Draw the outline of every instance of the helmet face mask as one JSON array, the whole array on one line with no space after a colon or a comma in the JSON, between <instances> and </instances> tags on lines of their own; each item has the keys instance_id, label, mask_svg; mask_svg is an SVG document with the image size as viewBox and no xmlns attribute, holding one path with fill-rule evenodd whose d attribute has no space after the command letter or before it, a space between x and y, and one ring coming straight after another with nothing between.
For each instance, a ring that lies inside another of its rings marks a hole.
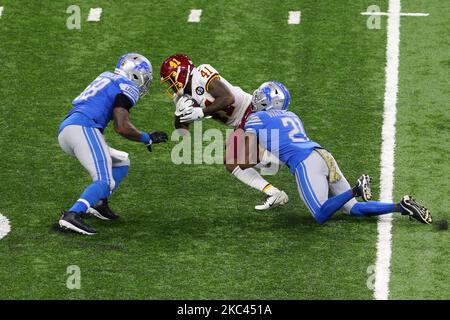
<instances>
[{"instance_id":1,"label":"helmet face mask","mask_svg":"<svg viewBox=\"0 0 450 320\"><path fill-rule=\"evenodd\" d=\"M266 109L268 105L266 100L267 100L266 96L264 94L261 90L258 89L254 91L252 98L252 110L255 111L265 110Z\"/></svg>"},{"instance_id":2,"label":"helmet face mask","mask_svg":"<svg viewBox=\"0 0 450 320\"><path fill-rule=\"evenodd\" d=\"M137 85L139 89L140 97L145 96L148 92L151 85L153 81L153 71L152 66L149 60L140 54L134 53L123 55L116 66L115 73L121 75L125 77Z\"/></svg>"},{"instance_id":3,"label":"helmet face mask","mask_svg":"<svg viewBox=\"0 0 450 320\"><path fill-rule=\"evenodd\" d=\"M161 79L161 84L167 83L168 84L168 88L166 90L166 95L170 98L172 98L175 93L175 95L179 94L183 94L179 92L184 89L182 83L177 81L177 73L176 71L172 71L167 77Z\"/></svg>"},{"instance_id":4,"label":"helmet face mask","mask_svg":"<svg viewBox=\"0 0 450 320\"><path fill-rule=\"evenodd\" d=\"M176 54L169 57L162 63L160 71L161 80L161 84L167 83L168 87L166 90L166 94L171 100L175 96L183 94L184 90L188 83L193 70L195 67L190 59L187 55L181 54Z\"/></svg>"},{"instance_id":5,"label":"helmet face mask","mask_svg":"<svg viewBox=\"0 0 450 320\"><path fill-rule=\"evenodd\" d=\"M141 80L142 84L143 85L139 86L140 91L140 95L141 97L145 96L148 92L152 83L153 79L154 78L147 76L149 75L144 75Z\"/></svg>"},{"instance_id":6,"label":"helmet face mask","mask_svg":"<svg viewBox=\"0 0 450 320\"><path fill-rule=\"evenodd\" d=\"M262 84L259 88L254 91L252 98L252 107L253 111L259 111L275 109L276 110L287 110L290 100L290 95L288 90L281 83L273 81L269 81Z\"/></svg>"}]
</instances>

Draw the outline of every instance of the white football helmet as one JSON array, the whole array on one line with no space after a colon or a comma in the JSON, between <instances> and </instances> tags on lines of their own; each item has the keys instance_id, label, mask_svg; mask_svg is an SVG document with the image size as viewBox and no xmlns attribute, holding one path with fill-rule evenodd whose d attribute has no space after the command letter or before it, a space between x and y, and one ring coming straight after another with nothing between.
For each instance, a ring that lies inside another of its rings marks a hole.
<instances>
[{"instance_id":1,"label":"white football helmet","mask_svg":"<svg viewBox=\"0 0 450 320\"><path fill-rule=\"evenodd\" d=\"M253 111L258 111L274 109L281 110L287 110L290 100L290 96L289 92L284 85L278 82L274 81L269 81L262 84L258 89L254 91L252 99L252 105Z\"/></svg>"},{"instance_id":2,"label":"white football helmet","mask_svg":"<svg viewBox=\"0 0 450 320\"><path fill-rule=\"evenodd\" d=\"M125 77L133 82L138 86L140 93L140 97L145 96L148 92L153 80L153 71L152 66L149 60L142 55L135 53L129 53L122 56L118 62L115 69L114 73L119 74Z\"/></svg>"}]
</instances>

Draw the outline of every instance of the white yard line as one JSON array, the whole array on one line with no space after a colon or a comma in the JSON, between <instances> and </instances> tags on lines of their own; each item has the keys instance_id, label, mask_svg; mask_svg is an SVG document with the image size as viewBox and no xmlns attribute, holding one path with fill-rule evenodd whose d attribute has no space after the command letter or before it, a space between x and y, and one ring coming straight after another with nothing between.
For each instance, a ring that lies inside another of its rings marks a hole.
<instances>
[{"instance_id":1,"label":"white yard line","mask_svg":"<svg viewBox=\"0 0 450 320\"><path fill-rule=\"evenodd\" d=\"M202 11L201 9L192 9L188 17L188 22L191 22L196 23L200 22Z\"/></svg>"},{"instance_id":2,"label":"white yard line","mask_svg":"<svg viewBox=\"0 0 450 320\"><path fill-rule=\"evenodd\" d=\"M396 128L395 129L397 108L398 78L399 56L400 30L400 11L401 9L400 0L389 0L389 12L387 24L387 62L385 71L386 77L386 84L384 100L384 108L382 132L381 161L380 188L380 201L392 202L393 194L394 166L394 156ZM380 216L377 225L377 251L375 271L375 275L374 298L378 300L385 300L389 298L390 263L391 259L392 225L392 214Z\"/></svg>"},{"instance_id":3,"label":"white yard line","mask_svg":"<svg viewBox=\"0 0 450 320\"><path fill-rule=\"evenodd\" d=\"M429 13L401 13L400 16L405 16L420 17L424 17L429 16Z\"/></svg>"},{"instance_id":4,"label":"white yard line","mask_svg":"<svg viewBox=\"0 0 450 320\"><path fill-rule=\"evenodd\" d=\"M361 15L370 16L388 16L391 14L388 12L379 12L373 11L375 12L362 12ZM420 17L424 17L429 16L429 13L400 13L400 16L409 16Z\"/></svg>"},{"instance_id":5,"label":"white yard line","mask_svg":"<svg viewBox=\"0 0 450 320\"><path fill-rule=\"evenodd\" d=\"M300 24L301 20L301 11L289 11L288 24Z\"/></svg>"},{"instance_id":6,"label":"white yard line","mask_svg":"<svg viewBox=\"0 0 450 320\"><path fill-rule=\"evenodd\" d=\"M11 230L10 224L8 218L0 214L0 239L4 238Z\"/></svg>"},{"instance_id":7,"label":"white yard line","mask_svg":"<svg viewBox=\"0 0 450 320\"><path fill-rule=\"evenodd\" d=\"M0 6L0 18L1 18L4 8L3 6Z\"/></svg>"},{"instance_id":8,"label":"white yard line","mask_svg":"<svg viewBox=\"0 0 450 320\"><path fill-rule=\"evenodd\" d=\"M101 18L102 10L102 8L91 8L87 19L88 22L99 22Z\"/></svg>"}]
</instances>

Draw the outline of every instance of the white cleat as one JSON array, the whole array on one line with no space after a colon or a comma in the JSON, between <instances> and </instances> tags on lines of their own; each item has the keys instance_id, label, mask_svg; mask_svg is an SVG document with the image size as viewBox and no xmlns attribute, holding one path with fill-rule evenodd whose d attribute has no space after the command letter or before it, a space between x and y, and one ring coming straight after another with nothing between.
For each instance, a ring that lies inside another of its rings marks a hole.
<instances>
[{"instance_id":1,"label":"white cleat","mask_svg":"<svg viewBox=\"0 0 450 320\"><path fill-rule=\"evenodd\" d=\"M255 206L255 209L260 211L269 210L282 205L286 204L289 200L288 196L287 195L284 191L280 191L270 196L267 196L265 201L263 204Z\"/></svg>"}]
</instances>

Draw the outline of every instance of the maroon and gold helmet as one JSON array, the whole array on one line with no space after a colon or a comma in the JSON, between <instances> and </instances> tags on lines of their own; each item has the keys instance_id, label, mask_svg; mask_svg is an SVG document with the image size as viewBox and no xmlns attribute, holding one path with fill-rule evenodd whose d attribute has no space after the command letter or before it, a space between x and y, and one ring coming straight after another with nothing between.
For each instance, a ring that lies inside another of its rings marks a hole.
<instances>
[{"instance_id":1,"label":"maroon and gold helmet","mask_svg":"<svg viewBox=\"0 0 450 320\"><path fill-rule=\"evenodd\" d=\"M175 54L165 59L160 68L161 84L168 83L168 87L166 91L167 96L172 99L174 95L182 94L189 80L190 75L195 67L191 60L187 55L181 54Z\"/></svg>"}]
</instances>

